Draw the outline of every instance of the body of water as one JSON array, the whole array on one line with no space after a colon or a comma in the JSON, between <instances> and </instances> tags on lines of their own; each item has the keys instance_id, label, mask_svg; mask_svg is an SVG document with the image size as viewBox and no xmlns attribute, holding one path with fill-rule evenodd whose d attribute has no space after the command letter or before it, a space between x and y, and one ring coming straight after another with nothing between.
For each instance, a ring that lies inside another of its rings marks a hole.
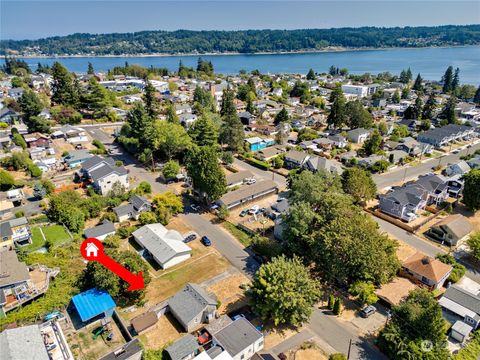
<instances>
[{"instance_id":1,"label":"body of water","mask_svg":"<svg viewBox=\"0 0 480 360\"><path fill-rule=\"evenodd\" d=\"M347 68L351 73L360 74L368 72L374 74L387 71L393 74L399 74L401 70L410 67L415 76L420 72L424 79L435 80L440 80L447 67L451 65L460 68L460 75L461 83L480 85L480 46L468 47L434 48L396 49L315 53L289 54L257 54L221 55L201 56L213 63L215 72L226 74L236 74L242 69L249 71L257 69L262 73L307 73L311 67L317 72L327 72L330 66L334 65L340 68ZM181 59L186 66L196 67L198 56L159 56L133 57L83 57L61 58L28 58L24 59L34 68L39 61L44 64L52 64L55 60L63 63L69 70L77 72L86 72L88 62L92 63L96 71L105 71L111 68L124 65L127 60L129 64L138 64L144 66L165 67L173 71L178 69L178 64Z\"/></svg>"}]
</instances>

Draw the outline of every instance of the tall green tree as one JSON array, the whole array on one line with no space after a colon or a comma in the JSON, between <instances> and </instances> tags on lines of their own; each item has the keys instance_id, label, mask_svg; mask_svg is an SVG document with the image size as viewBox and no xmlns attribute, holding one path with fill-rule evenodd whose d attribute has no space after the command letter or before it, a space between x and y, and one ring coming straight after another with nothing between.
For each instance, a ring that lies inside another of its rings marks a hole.
<instances>
[{"instance_id":1,"label":"tall green tree","mask_svg":"<svg viewBox=\"0 0 480 360\"><path fill-rule=\"evenodd\" d=\"M149 148L160 152L169 160L176 156L181 154L191 147L192 142L184 127L178 124L157 119L147 131L146 137L148 138L151 145Z\"/></svg>"},{"instance_id":2,"label":"tall green tree","mask_svg":"<svg viewBox=\"0 0 480 360\"><path fill-rule=\"evenodd\" d=\"M126 118L128 126L128 135L138 140L140 144L146 144L147 140L146 136L147 129L151 128L153 121L148 115L147 111L142 103L137 102L131 110L127 114Z\"/></svg>"},{"instance_id":3,"label":"tall green tree","mask_svg":"<svg viewBox=\"0 0 480 360\"><path fill-rule=\"evenodd\" d=\"M418 92L424 91L423 90L423 83L422 85L423 80L420 74L421 73L419 73L416 78L413 86L412 89Z\"/></svg>"},{"instance_id":4,"label":"tall green tree","mask_svg":"<svg viewBox=\"0 0 480 360\"><path fill-rule=\"evenodd\" d=\"M468 173L464 175L464 182L463 201L466 206L473 211L480 210L480 169L471 169Z\"/></svg>"},{"instance_id":5,"label":"tall green tree","mask_svg":"<svg viewBox=\"0 0 480 360\"><path fill-rule=\"evenodd\" d=\"M274 119L274 123L275 125L279 125L281 123L288 123L290 119L289 115L285 107L282 107L282 108L276 115Z\"/></svg>"},{"instance_id":6,"label":"tall green tree","mask_svg":"<svg viewBox=\"0 0 480 360\"><path fill-rule=\"evenodd\" d=\"M273 259L271 262L262 265L255 275L252 285L248 291L251 299L252 309L256 313L265 321L272 320L275 325L285 324L298 326L307 321L311 315L314 304L319 300L321 292L317 281L312 278L307 268L302 264L298 258L287 259L284 255Z\"/></svg>"},{"instance_id":7,"label":"tall green tree","mask_svg":"<svg viewBox=\"0 0 480 360\"><path fill-rule=\"evenodd\" d=\"M58 62L55 62L52 67L52 74L53 80L51 88L52 90L52 98L51 98L54 103L63 105L70 106L77 108L79 101L79 95L77 86L76 86L74 77L63 65Z\"/></svg>"},{"instance_id":8,"label":"tall green tree","mask_svg":"<svg viewBox=\"0 0 480 360\"><path fill-rule=\"evenodd\" d=\"M378 230L378 226L374 220L362 213L361 209L353 204L353 199L343 192L340 177L336 175L319 172L315 174L305 171L290 178L290 187L289 198L291 206L288 213L285 217L283 236L286 254L301 256L307 264L313 266L325 281L336 284L349 285L356 281L369 281L375 284L381 284L389 281L396 273L400 265L396 255L396 243Z\"/></svg>"},{"instance_id":9,"label":"tall green tree","mask_svg":"<svg viewBox=\"0 0 480 360\"><path fill-rule=\"evenodd\" d=\"M313 69L310 69L307 74L306 77L307 80L315 80L315 73Z\"/></svg>"},{"instance_id":10,"label":"tall green tree","mask_svg":"<svg viewBox=\"0 0 480 360\"><path fill-rule=\"evenodd\" d=\"M95 75L95 73L94 68L91 62L88 62L88 66L87 73L89 75Z\"/></svg>"},{"instance_id":11,"label":"tall green tree","mask_svg":"<svg viewBox=\"0 0 480 360\"><path fill-rule=\"evenodd\" d=\"M158 113L157 108L157 100L155 96L156 89L155 88L147 78L146 81L146 85L144 91L143 100L145 104L145 107L149 116L153 119L155 119L156 118Z\"/></svg>"},{"instance_id":12,"label":"tall green tree","mask_svg":"<svg viewBox=\"0 0 480 360\"><path fill-rule=\"evenodd\" d=\"M220 112L222 117L222 122L220 130L220 139L222 144L227 144L229 149L236 151L242 149L244 140L244 129L236 110L233 100L234 100L234 94L232 89L226 89L223 93L221 108Z\"/></svg>"},{"instance_id":13,"label":"tall green tree","mask_svg":"<svg viewBox=\"0 0 480 360\"><path fill-rule=\"evenodd\" d=\"M364 143L362 149L363 152L368 156L375 154L377 154L380 150L380 146L382 142L383 138L376 128L369 137Z\"/></svg>"},{"instance_id":14,"label":"tall green tree","mask_svg":"<svg viewBox=\"0 0 480 360\"><path fill-rule=\"evenodd\" d=\"M20 106L20 108L23 113L24 120L27 124L31 118L38 115L43 110L43 105L39 97L33 90L27 90L23 92L23 93L18 102Z\"/></svg>"},{"instance_id":15,"label":"tall green tree","mask_svg":"<svg viewBox=\"0 0 480 360\"><path fill-rule=\"evenodd\" d=\"M217 127L211 118L210 114L204 113L195 121L189 129L188 132L194 143L200 146L213 146L218 144L218 136L219 136Z\"/></svg>"},{"instance_id":16,"label":"tall green tree","mask_svg":"<svg viewBox=\"0 0 480 360\"><path fill-rule=\"evenodd\" d=\"M209 201L213 201L218 199L227 191L225 175L219 163L217 150L213 147L205 146L199 147L194 145L189 152L186 159L186 167L188 175L192 178L194 188L201 193L204 193Z\"/></svg>"},{"instance_id":17,"label":"tall green tree","mask_svg":"<svg viewBox=\"0 0 480 360\"><path fill-rule=\"evenodd\" d=\"M479 86L476 91L474 96L473 100L476 104L480 104L480 86Z\"/></svg>"},{"instance_id":18,"label":"tall green tree","mask_svg":"<svg viewBox=\"0 0 480 360\"><path fill-rule=\"evenodd\" d=\"M358 99L353 101L349 101L346 105L345 111L346 113L346 124L351 128L363 128L368 129L373 126L373 117L371 114L363 105Z\"/></svg>"},{"instance_id":19,"label":"tall green tree","mask_svg":"<svg viewBox=\"0 0 480 360\"><path fill-rule=\"evenodd\" d=\"M446 119L447 123L450 124L456 124L457 122L457 117L455 109L456 105L456 97L452 94L447 101L443 110L442 113L443 118Z\"/></svg>"},{"instance_id":20,"label":"tall green tree","mask_svg":"<svg viewBox=\"0 0 480 360\"><path fill-rule=\"evenodd\" d=\"M347 118L346 113L346 100L342 90L340 84L337 84L331 93L329 101L331 102L330 112L327 118L327 122L329 126L331 126L335 128L339 128L345 124Z\"/></svg>"},{"instance_id":21,"label":"tall green tree","mask_svg":"<svg viewBox=\"0 0 480 360\"><path fill-rule=\"evenodd\" d=\"M434 359L443 360L448 360L450 356L446 343L447 341L445 321L442 316L442 311L440 306L429 290L425 289L419 289L411 292L403 303L398 306L393 307L391 319L380 333L378 344L383 353L393 360L415 359L416 360L430 360Z\"/></svg>"},{"instance_id":22,"label":"tall green tree","mask_svg":"<svg viewBox=\"0 0 480 360\"><path fill-rule=\"evenodd\" d=\"M91 77L89 81L89 93L86 97L87 107L93 111L93 118L99 118L107 115L109 110L113 104L109 95L108 91L105 87L98 83L95 77Z\"/></svg>"},{"instance_id":23,"label":"tall green tree","mask_svg":"<svg viewBox=\"0 0 480 360\"><path fill-rule=\"evenodd\" d=\"M356 167L345 169L345 171L342 174L342 187L345 193L350 194L353 198L356 204L365 205L367 201L368 201L376 197L377 191L377 187L375 183L372 178L371 173Z\"/></svg>"},{"instance_id":24,"label":"tall green tree","mask_svg":"<svg viewBox=\"0 0 480 360\"><path fill-rule=\"evenodd\" d=\"M210 92L197 85L194 91L193 98L194 104L196 104L206 111L213 111L214 105L214 100Z\"/></svg>"},{"instance_id":25,"label":"tall green tree","mask_svg":"<svg viewBox=\"0 0 480 360\"><path fill-rule=\"evenodd\" d=\"M422 114L423 110L423 103L420 97L417 97L415 101L414 105L410 105L405 111L404 116L405 119L421 119Z\"/></svg>"},{"instance_id":26,"label":"tall green tree","mask_svg":"<svg viewBox=\"0 0 480 360\"><path fill-rule=\"evenodd\" d=\"M454 75L453 77L451 87L452 85L452 92L456 92L460 84L460 76L459 78L460 69L457 67L455 70Z\"/></svg>"},{"instance_id":27,"label":"tall green tree","mask_svg":"<svg viewBox=\"0 0 480 360\"><path fill-rule=\"evenodd\" d=\"M453 89L453 66L449 66L445 72L443 76L441 81L443 84L443 85L442 89L443 93L448 93L452 91Z\"/></svg>"},{"instance_id":28,"label":"tall green tree","mask_svg":"<svg viewBox=\"0 0 480 360\"><path fill-rule=\"evenodd\" d=\"M8 172L6 170L0 169L0 191L7 191L11 189L15 184L15 180L13 176Z\"/></svg>"},{"instance_id":29,"label":"tall green tree","mask_svg":"<svg viewBox=\"0 0 480 360\"><path fill-rule=\"evenodd\" d=\"M422 117L423 119L427 119L431 120L434 116L434 111L436 107L436 101L434 96L432 95L430 95L427 100L424 107L423 106Z\"/></svg>"},{"instance_id":30,"label":"tall green tree","mask_svg":"<svg viewBox=\"0 0 480 360\"><path fill-rule=\"evenodd\" d=\"M178 115L176 114L176 110L173 104L171 103L169 103L166 108L166 118L167 122L172 123L179 124L180 122Z\"/></svg>"},{"instance_id":31,"label":"tall green tree","mask_svg":"<svg viewBox=\"0 0 480 360\"><path fill-rule=\"evenodd\" d=\"M375 293L375 285L369 282L365 282L357 281L349 288L349 293L354 296L354 299L362 304L360 305L368 304L368 305L376 303L378 301L378 297Z\"/></svg>"}]
</instances>

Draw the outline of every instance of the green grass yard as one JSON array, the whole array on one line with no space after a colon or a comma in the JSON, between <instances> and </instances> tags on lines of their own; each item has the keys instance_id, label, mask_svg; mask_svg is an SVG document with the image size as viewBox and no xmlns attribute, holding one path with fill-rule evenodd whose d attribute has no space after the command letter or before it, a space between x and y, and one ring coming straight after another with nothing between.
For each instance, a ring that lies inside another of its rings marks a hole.
<instances>
[{"instance_id":1,"label":"green grass yard","mask_svg":"<svg viewBox=\"0 0 480 360\"><path fill-rule=\"evenodd\" d=\"M42 228L43 233L47 241L49 241L54 247L67 241L71 239L68 234L64 228L60 225L49 225ZM46 245L45 239L44 240L40 231L40 227L31 227L32 239L32 244L24 247L25 251L32 252L37 250Z\"/></svg>"}]
</instances>

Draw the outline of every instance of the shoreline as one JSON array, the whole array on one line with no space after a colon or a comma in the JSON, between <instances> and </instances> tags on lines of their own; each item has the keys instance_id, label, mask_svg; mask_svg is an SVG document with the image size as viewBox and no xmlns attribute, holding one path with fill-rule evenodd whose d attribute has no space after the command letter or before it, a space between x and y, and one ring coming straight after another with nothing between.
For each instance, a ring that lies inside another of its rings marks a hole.
<instances>
[{"instance_id":1,"label":"shoreline","mask_svg":"<svg viewBox=\"0 0 480 360\"><path fill-rule=\"evenodd\" d=\"M160 57L191 57L214 56L232 56L245 55L249 56L262 55L284 55L307 54L332 53L347 52L370 51L403 50L426 49L438 49L461 48L480 47L480 43L476 45L462 45L440 46L410 47L385 47L377 48L373 47L357 48L333 47L329 47L322 49L310 49L294 51L268 52L243 53L239 52L229 52L219 53L215 52L211 53L177 53L173 54L167 53L137 54L109 55L86 54L70 55L7 55L10 57L15 58L36 59L89 58L137 58Z\"/></svg>"}]
</instances>

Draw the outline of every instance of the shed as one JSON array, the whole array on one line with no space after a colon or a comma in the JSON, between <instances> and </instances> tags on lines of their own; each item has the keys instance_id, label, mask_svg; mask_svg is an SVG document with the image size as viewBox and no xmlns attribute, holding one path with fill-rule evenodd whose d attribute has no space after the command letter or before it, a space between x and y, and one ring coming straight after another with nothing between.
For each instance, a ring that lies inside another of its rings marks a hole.
<instances>
[{"instance_id":1,"label":"shed","mask_svg":"<svg viewBox=\"0 0 480 360\"><path fill-rule=\"evenodd\" d=\"M472 326L469 325L462 321L458 320L454 324L451 329L451 331L450 336L454 339L462 343L467 339L473 329Z\"/></svg>"},{"instance_id":2,"label":"shed","mask_svg":"<svg viewBox=\"0 0 480 360\"><path fill-rule=\"evenodd\" d=\"M84 233L85 238L96 238L101 241L102 241L107 237L110 235L114 235L115 233L115 228L112 222L108 221L109 220L104 220L102 223L92 228L86 229Z\"/></svg>"},{"instance_id":3,"label":"shed","mask_svg":"<svg viewBox=\"0 0 480 360\"><path fill-rule=\"evenodd\" d=\"M108 292L100 290L94 288L73 296L72 301L82 321L85 322L92 319L97 316L103 314L106 316L111 316L113 312L116 305L114 301Z\"/></svg>"},{"instance_id":4,"label":"shed","mask_svg":"<svg viewBox=\"0 0 480 360\"><path fill-rule=\"evenodd\" d=\"M153 311L148 311L136 317L131 320L131 324L138 335L139 334L148 329L156 324L158 320L157 314Z\"/></svg>"}]
</instances>

